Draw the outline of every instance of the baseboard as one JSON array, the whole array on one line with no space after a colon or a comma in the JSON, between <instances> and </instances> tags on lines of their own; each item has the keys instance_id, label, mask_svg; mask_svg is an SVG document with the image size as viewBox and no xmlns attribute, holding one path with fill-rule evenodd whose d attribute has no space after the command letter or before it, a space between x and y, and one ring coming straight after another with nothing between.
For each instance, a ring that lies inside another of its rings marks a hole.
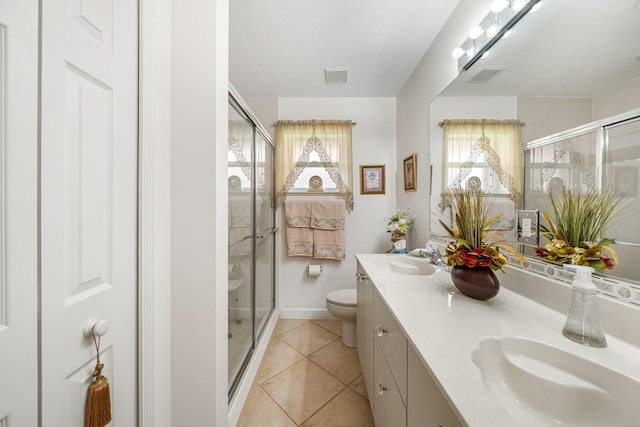
<instances>
[{"instance_id":1,"label":"baseboard","mask_svg":"<svg viewBox=\"0 0 640 427\"><path fill-rule=\"evenodd\" d=\"M281 308L280 311L280 319L337 319L336 317L331 314L325 309L295 309L289 308L285 309Z\"/></svg>"}]
</instances>

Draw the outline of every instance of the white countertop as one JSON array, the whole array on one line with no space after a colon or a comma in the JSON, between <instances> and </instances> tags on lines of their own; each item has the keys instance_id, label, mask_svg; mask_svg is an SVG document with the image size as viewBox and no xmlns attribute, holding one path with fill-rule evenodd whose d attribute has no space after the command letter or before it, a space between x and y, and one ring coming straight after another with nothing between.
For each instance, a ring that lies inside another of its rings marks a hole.
<instances>
[{"instance_id":1,"label":"white countertop","mask_svg":"<svg viewBox=\"0 0 640 427\"><path fill-rule=\"evenodd\" d=\"M461 420L469 426L512 426L521 425L503 407L489 390L484 386L480 371L471 358L472 351L477 348L479 340L486 337L523 337L543 342L612 368L640 381L640 349L614 337L607 336L608 347L599 349L588 347L568 340L561 333L566 317L549 308L512 291L502 286L498 295L489 301L474 300L458 292L452 283L448 271L439 271L430 276L414 276L392 273L385 258L405 255L357 254L356 257L413 345ZM508 276L497 270L496 274L503 285ZM535 420L528 420L526 427L538 425Z\"/></svg>"}]
</instances>

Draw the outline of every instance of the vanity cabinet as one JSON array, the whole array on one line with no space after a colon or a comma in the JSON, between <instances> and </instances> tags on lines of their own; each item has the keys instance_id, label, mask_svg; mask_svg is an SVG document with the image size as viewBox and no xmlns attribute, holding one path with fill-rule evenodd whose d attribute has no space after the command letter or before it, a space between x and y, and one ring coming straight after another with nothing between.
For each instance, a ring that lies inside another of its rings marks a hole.
<instances>
[{"instance_id":1,"label":"vanity cabinet","mask_svg":"<svg viewBox=\"0 0 640 427\"><path fill-rule=\"evenodd\" d=\"M373 373L374 381L374 403L373 410L376 426L406 426L407 420L407 338L377 292L373 293L373 303L374 369Z\"/></svg>"},{"instance_id":2,"label":"vanity cabinet","mask_svg":"<svg viewBox=\"0 0 640 427\"><path fill-rule=\"evenodd\" d=\"M381 342L376 340L374 344L374 380L373 413L376 427L386 427L407 426L407 409L405 403L402 398L389 364L383 352Z\"/></svg>"},{"instance_id":3,"label":"vanity cabinet","mask_svg":"<svg viewBox=\"0 0 640 427\"><path fill-rule=\"evenodd\" d=\"M375 291L374 296L374 339L381 349L381 354L385 359L403 402L406 406L407 392L407 339L402 330L381 298L379 294ZM381 384L375 377L375 369L374 372L374 388ZM377 366L376 362L375 351L374 352L374 365Z\"/></svg>"},{"instance_id":4,"label":"vanity cabinet","mask_svg":"<svg viewBox=\"0 0 640 427\"><path fill-rule=\"evenodd\" d=\"M411 343L376 288L374 283L358 262L356 275L358 296L357 321L357 348L376 427L463 427Z\"/></svg>"},{"instance_id":5,"label":"vanity cabinet","mask_svg":"<svg viewBox=\"0 0 640 427\"><path fill-rule=\"evenodd\" d=\"M356 274L357 280L357 321L356 325L357 333L357 347L360 363L362 369L368 396L373 408L373 367L374 349L373 345L374 341L373 328L373 298L374 292L373 285L358 261Z\"/></svg>"},{"instance_id":6,"label":"vanity cabinet","mask_svg":"<svg viewBox=\"0 0 640 427\"><path fill-rule=\"evenodd\" d=\"M408 378L407 427L462 427L462 425L442 394L439 388L417 354L412 345L408 346Z\"/></svg>"}]
</instances>

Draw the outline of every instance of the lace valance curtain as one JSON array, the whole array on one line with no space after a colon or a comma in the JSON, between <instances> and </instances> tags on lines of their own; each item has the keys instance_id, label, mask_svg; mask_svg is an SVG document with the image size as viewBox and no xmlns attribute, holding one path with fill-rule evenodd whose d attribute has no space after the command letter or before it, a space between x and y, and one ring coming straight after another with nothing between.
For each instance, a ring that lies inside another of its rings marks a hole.
<instances>
[{"instance_id":1,"label":"lace valance curtain","mask_svg":"<svg viewBox=\"0 0 640 427\"><path fill-rule=\"evenodd\" d=\"M352 122L347 120L306 120L302 121L278 121L275 125L277 129L276 140L276 185L279 190L278 195L278 202L282 202L309 161L309 153L314 150L318 153L321 162L328 174L335 183L341 197L345 198L345 204L348 210L353 209L352 178L352 164L351 160L352 148Z\"/></svg>"},{"instance_id":2,"label":"lace valance curtain","mask_svg":"<svg viewBox=\"0 0 640 427\"><path fill-rule=\"evenodd\" d=\"M501 184L507 189L512 200L517 204L521 201L523 181L523 159L521 135L522 122L515 120L445 120L442 124L444 131L445 148L444 153L445 157L444 180L451 187L461 188L463 183L477 163L486 162L496 174ZM460 166L451 167L455 164Z\"/></svg>"},{"instance_id":3,"label":"lace valance curtain","mask_svg":"<svg viewBox=\"0 0 640 427\"><path fill-rule=\"evenodd\" d=\"M228 126L229 131L228 140L228 149L235 155L237 162L246 178L250 181L252 180L251 171L251 155L253 144L254 133L252 128L243 120L230 120Z\"/></svg>"}]
</instances>

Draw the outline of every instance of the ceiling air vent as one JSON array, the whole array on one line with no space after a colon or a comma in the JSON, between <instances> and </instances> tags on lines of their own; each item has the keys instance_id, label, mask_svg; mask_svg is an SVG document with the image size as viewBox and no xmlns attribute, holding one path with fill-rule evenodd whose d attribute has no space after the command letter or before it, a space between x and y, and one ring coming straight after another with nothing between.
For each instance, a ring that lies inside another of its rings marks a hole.
<instances>
[{"instance_id":1,"label":"ceiling air vent","mask_svg":"<svg viewBox=\"0 0 640 427\"><path fill-rule=\"evenodd\" d=\"M325 68L324 70L325 84L343 84L347 83L348 79L348 73L351 69L347 67L342 67L338 68Z\"/></svg>"},{"instance_id":2,"label":"ceiling air vent","mask_svg":"<svg viewBox=\"0 0 640 427\"><path fill-rule=\"evenodd\" d=\"M473 76L473 77L465 81L468 83L484 83L491 79L504 70L504 68L488 68L482 70Z\"/></svg>"}]
</instances>

